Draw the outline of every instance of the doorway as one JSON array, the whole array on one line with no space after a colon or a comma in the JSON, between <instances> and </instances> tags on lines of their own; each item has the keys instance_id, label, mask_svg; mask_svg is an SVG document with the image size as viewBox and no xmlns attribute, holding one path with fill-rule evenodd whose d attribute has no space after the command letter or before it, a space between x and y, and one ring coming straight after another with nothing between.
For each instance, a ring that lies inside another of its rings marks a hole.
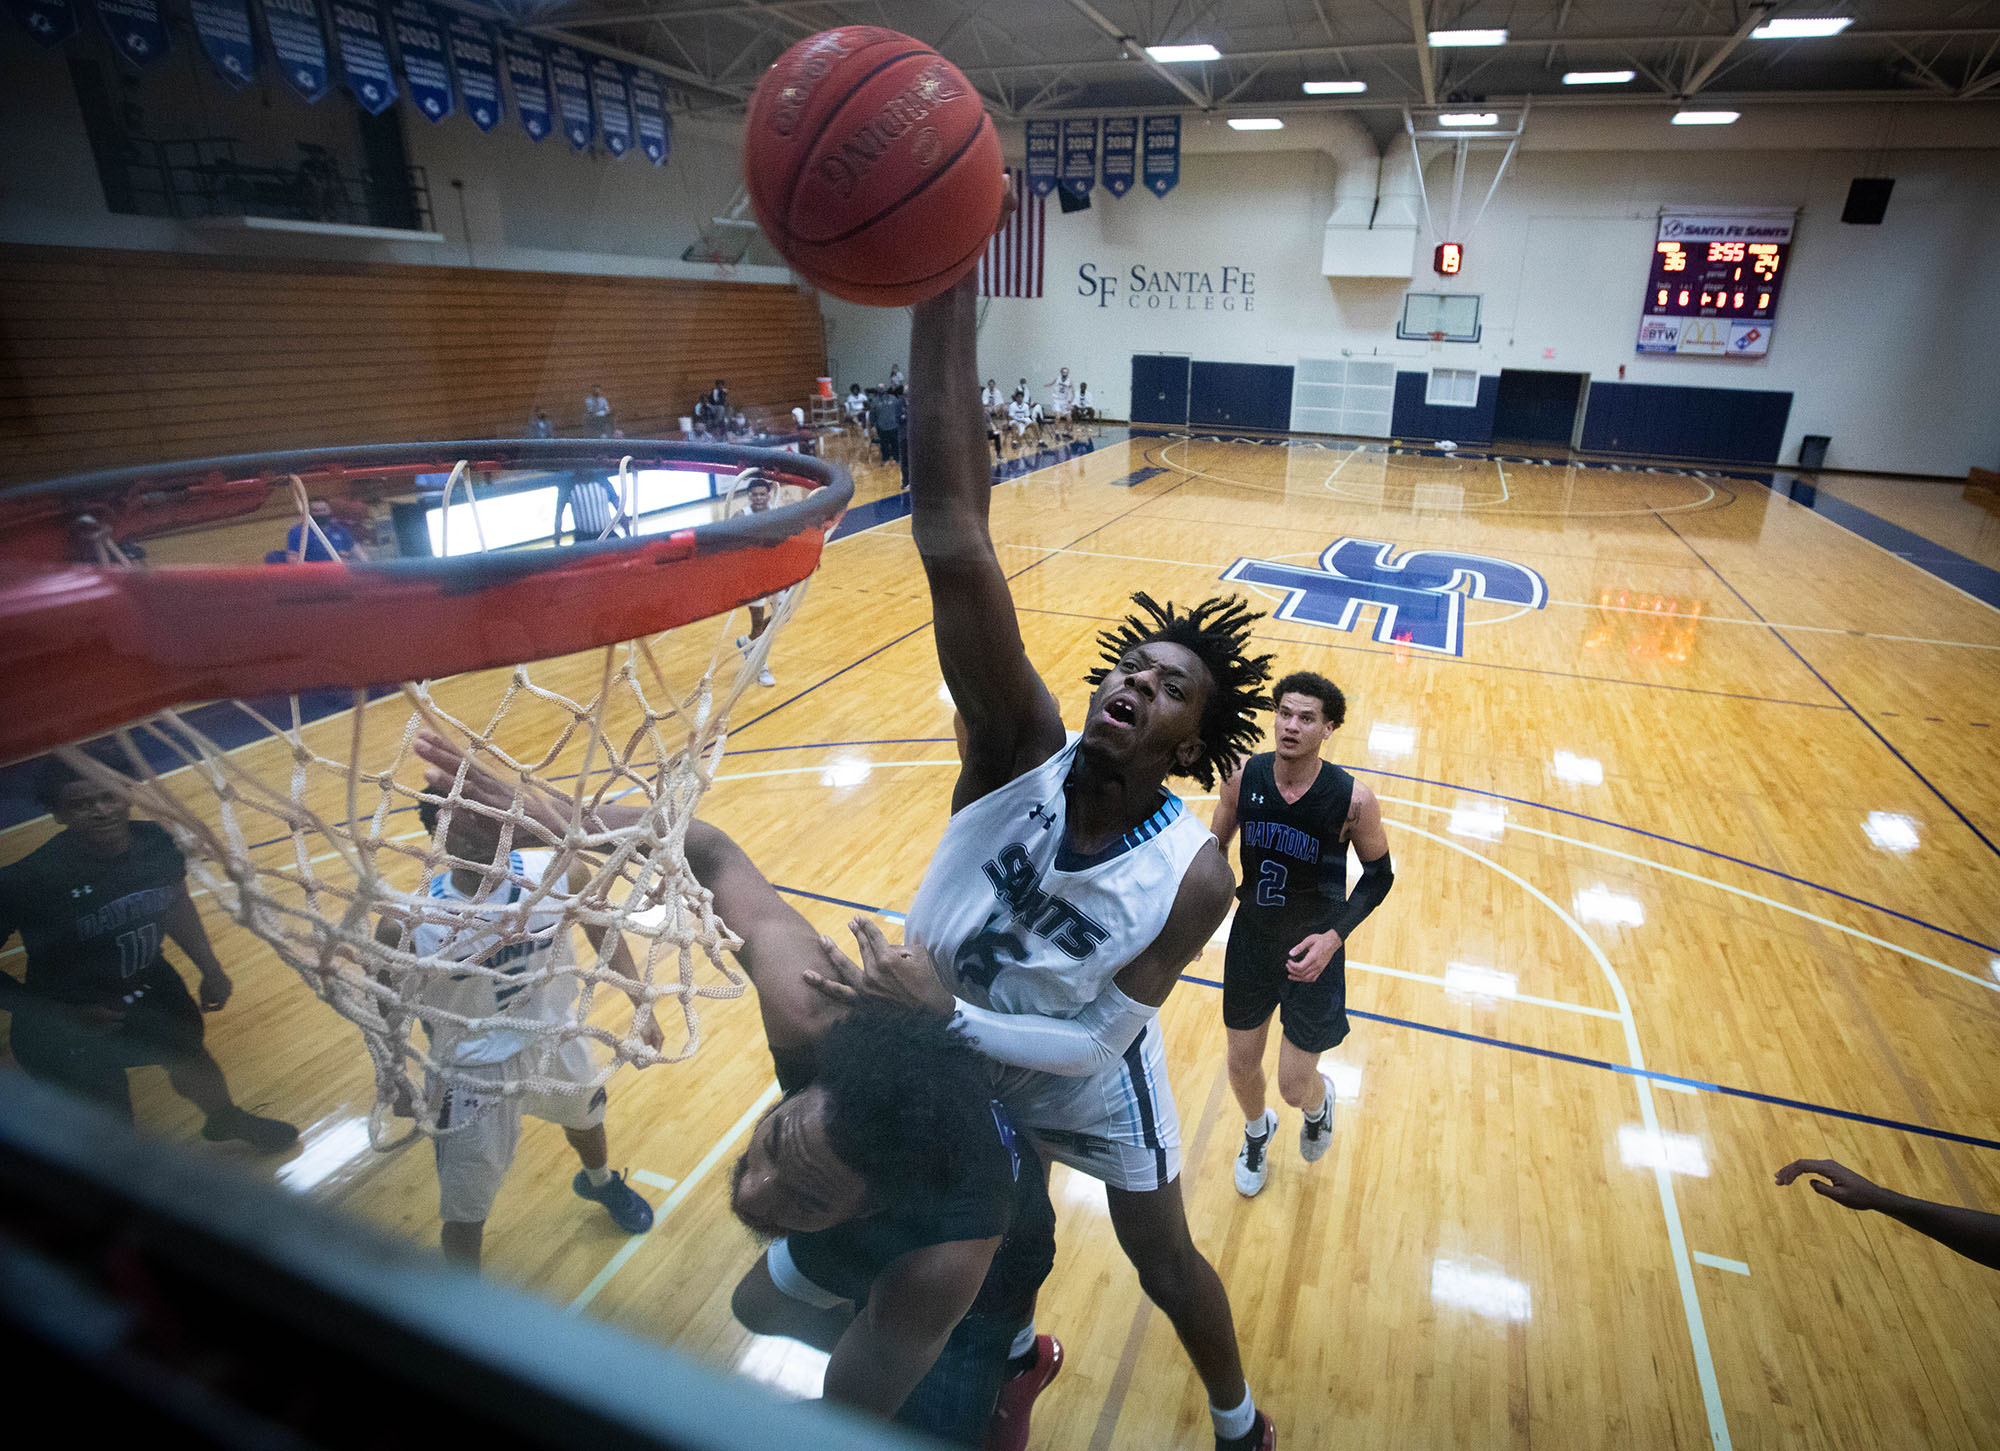
<instances>
[{"instance_id":1,"label":"doorway","mask_svg":"<svg viewBox=\"0 0 2000 1451\"><path fill-rule=\"evenodd\" d=\"M1491 434L1495 444L1526 444L1569 449L1577 438L1589 381L1589 374L1537 370L1501 369Z\"/></svg>"}]
</instances>

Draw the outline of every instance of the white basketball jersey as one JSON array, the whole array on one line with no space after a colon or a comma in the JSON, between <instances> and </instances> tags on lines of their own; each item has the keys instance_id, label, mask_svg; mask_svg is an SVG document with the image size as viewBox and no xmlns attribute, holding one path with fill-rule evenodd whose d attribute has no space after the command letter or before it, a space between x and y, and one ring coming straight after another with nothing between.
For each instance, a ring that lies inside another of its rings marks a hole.
<instances>
[{"instance_id":1,"label":"white basketball jersey","mask_svg":"<svg viewBox=\"0 0 2000 1451\"><path fill-rule=\"evenodd\" d=\"M905 934L928 948L943 981L963 1000L998 1011L1069 1018L1101 995L1116 973L1161 934L1188 866L1213 837L1170 791L1147 820L1102 850L1083 856L1067 850L1065 781L1074 759L1077 737L1040 766L960 810L950 821L909 911Z\"/></svg>"},{"instance_id":2,"label":"white basketball jersey","mask_svg":"<svg viewBox=\"0 0 2000 1451\"><path fill-rule=\"evenodd\" d=\"M506 978L544 973L573 963L569 932L559 909L545 900L522 915L518 905L529 892L521 883L539 884L555 856L551 851L517 851L510 854L510 875L475 910L475 917L494 921L493 930L482 931L467 922L455 930L439 924L421 924L411 932L411 950L418 956L477 963L505 974L499 977L478 973L428 975L422 1005L469 1018L515 1018L532 1023L557 1022L568 1014L576 992L576 978L567 974L514 985ZM494 1024L470 1028L425 1018L434 1043L458 1066L497 1064L513 1057L529 1044L535 1035ZM448 870L430 879L429 897L469 904L473 899L457 889Z\"/></svg>"}]
</instances>

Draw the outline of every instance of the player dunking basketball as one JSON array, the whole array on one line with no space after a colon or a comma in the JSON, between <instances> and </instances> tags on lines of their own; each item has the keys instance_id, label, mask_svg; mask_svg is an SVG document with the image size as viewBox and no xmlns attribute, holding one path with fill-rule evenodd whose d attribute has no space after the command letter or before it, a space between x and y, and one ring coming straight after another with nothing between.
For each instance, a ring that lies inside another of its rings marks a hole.
<instances>
[{"instance_id":1,"label":"player dunking basketball","mask_svg":"<svg viewBox=\"0 0 2000 1451\"><path fill-rule=\"evenodd\" d=\"M1303 1113L1300 1153L1308 1163L1321 1159L1332 1142L1333 1100L1318 1066L1319 1056L1346 1038L1345 941L1385 897L1394 879L1377 799L1344 770L1321 759L1319 750L1345 719L1345 697L1331 681L1309 671L1284 676L1274 692L1276 750L1253 756L1224 781L1213 820L1213 833L1225 852L1239 828L1242 836L1242 884L1225 960L1223 1010L1231 1084L1246 1117L1245 1136L1235 1166L1236 1188L1247 1197L1260 1192L1268 1174L1267 1150L1277 1117L1267 1106L1263 1058L1272 1011L1282 1014L1279 1094ZM1362 861L1362 875L1351 898L1346 894L1346 861L1350 843Z\"/></svg>"},{"instance_id":2,"label":"player dunking basketball","mask_svg":"<svg viewBox=\"0 0 2000 1451\"><path fill-rule=\"evenodd\" d=\"M966 726L952 818L910 910L907 938L936 964L927 976L879 977L834 960L831 996L870 993L956 1012L978 1048L1005 1066L1000 1098L1050 1156L1105 1182L1112 1224L1147 1293L1171 1320L1207 1389L1219 1446L1274 1446L1275 1432L1246 1387L1226 1290L1191 1238L1181 1197L1178 1125L1156 1018L1161 1003L1223 919L1235 883L1211 836L1164 784L1174 774L1212 783L1255 740L1269 658L1246 655L1252 616L1236 599L1207 600L1185 613L1136 595L1142 612L1111 633L1081 737L1067 737L1055 700L1030 663L987 525L990 484L977 408L975 287L971 279L915 309L912 333L913 532L930 584L942 674Z\"/></svg>"}]
</instances>

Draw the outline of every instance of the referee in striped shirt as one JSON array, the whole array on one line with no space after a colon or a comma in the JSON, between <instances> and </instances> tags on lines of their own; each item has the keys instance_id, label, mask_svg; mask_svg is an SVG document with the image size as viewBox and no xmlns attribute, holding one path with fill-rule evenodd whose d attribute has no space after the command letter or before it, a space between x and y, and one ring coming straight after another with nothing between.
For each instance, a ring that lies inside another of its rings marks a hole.
<instances>
[{"instance_id":1,"label":"referee in striped shirt","mask_svg":"<svg viewBox=\"0 0 2000 1451\"><path fill-rule=\"evenodd\" d=\"M623 532L616 499L609 481L601 477L571 475L557 490L553 541L559 545L563 542L563 522L565 510L569 512L572 523L572 543L591 542Z\"/></svg>"}]
</instances>

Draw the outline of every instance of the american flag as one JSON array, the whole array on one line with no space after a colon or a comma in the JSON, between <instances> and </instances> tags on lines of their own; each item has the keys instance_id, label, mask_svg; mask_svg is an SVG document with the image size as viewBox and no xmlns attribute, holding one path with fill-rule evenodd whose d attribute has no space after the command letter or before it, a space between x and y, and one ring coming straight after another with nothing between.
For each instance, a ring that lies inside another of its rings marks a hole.
<instances>
[{"instance_id":1,"label":"american flag","mask_svg":"<svg viewBox=\"0 0 2000 1451\"><path fill-rule=\"evenodd\" d=\"M1022 171L1015 171L1011 180L1019 206L1005 227L993 239L979 265L979 295L987 297L1038 299L1043 295L1046 199L1033 194Z\"/></svg>"}]
</instances>

